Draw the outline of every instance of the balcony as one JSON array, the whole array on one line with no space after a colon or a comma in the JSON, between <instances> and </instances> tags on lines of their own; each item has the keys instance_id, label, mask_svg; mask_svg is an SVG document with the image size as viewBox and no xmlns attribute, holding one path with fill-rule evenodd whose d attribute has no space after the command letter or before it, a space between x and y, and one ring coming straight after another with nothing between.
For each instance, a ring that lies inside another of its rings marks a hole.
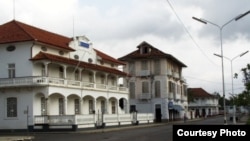
<instances>
[{"instance_id":1,"label":"balcony","mask_svg":"<svg viewBox=\"0 0 250 141\"><path fill-rule=\"evenodd\" d=\"M179 79L180 77L178 72L174 72L173 74L174 78Z\"/></svg>"},{"instance_id":2,"label":"balcony","mask_svg":"<svg viewBox=\"0 0 250 141\"><path fill-rule=\"evenodd\" d=\"M140 93L139 99L144 100L151 99L151 94L149 93L142 93L141 95Z\"/></svg>"},{"instance_id":3,"label":"balcony","mask_svg":"<svg viewBox=\"0 0 250 141\"><path fill-rule=\"evenodd\" d=\"M172 76L173 74L172 70L168 69L170 70L167 70L167 74L168 76Z\"/></svg>"},{"instance_id":4,"label":"balcony","mask_svg":"<svg viewBox=\"0 0 250 141\"><path fill-rule=\"evenodd\" d=\"M65 79L61 78L46 77L36 76L28 76L30 77L25 77L7 78L1 78L0 81L0 88L13 87L39 86L58 86L65 87L89 89L98 90L105 90L123 92L128 92L128 88L120 86L112 86L104 84L100 84L96 83L86 82L74 80Z\"/></svg>"},{"instance_id":5,"label":"balcony","mask_svg":"<svg viewBox=\"0 0 250 141\"><path fill-rule=\"evenodd\" d=\"M148 76L150 75L150 71L148 70L142 70L138 72L137 71L137 76L143 77Z\"/></svg>"}]
</instances>

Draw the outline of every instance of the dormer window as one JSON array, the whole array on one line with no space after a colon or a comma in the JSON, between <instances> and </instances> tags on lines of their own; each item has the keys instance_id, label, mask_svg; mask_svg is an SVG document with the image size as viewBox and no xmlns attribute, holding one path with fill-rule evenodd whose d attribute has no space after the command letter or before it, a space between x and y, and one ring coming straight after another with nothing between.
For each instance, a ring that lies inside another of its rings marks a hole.
<instances>
[{"instance_id":1,"label":"dormer window","mask_svg":"<svg viewBox=\"0 0 250 141\"><path fill-rule=\"evenodd\" d=\"M148 54L150 52L150 48L148 47L142 47L140 48L141 50L141 54Z\"/></svg>"}]
</instances>

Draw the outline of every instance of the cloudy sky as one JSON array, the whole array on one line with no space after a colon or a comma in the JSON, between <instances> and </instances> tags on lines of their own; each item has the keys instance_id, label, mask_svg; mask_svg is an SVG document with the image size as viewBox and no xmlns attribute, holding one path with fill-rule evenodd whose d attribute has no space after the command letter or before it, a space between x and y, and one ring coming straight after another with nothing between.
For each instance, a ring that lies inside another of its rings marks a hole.
<instances>
[{"instance_id":1,"label":"cloudy sky","mask_svg":"<svg viewBox=\"0 0 250 141\"><path fill-rule=\"evenodd\" d=\"M192 17L202 18L215 24L222 28L222 34L224 62L225 93L227 97L232 93L231 72L231 61L233 68L233 73L239 73L238 78L233 80L235 94L242 92L244 88L242 81L243 80L241 69L245 67L250 61L250 52L241 57L238 55L250 49L250 14L237 21L232 20L237 16L250 10L250 0L0 0L0 24L3 24L14 19L46 30L70 37L84 35L90 39L95 48L117 58L121 57L135 50L137 45L145 41L164 52L172 55L188 66L183 69L183 76L186 80L189 87L200 87L210 93L219 92L222 96L222 67L221 59L213 54L221 54L221 52L219 28L210 23L206 24L193 20Z\"/></svg>"}]
</instances>

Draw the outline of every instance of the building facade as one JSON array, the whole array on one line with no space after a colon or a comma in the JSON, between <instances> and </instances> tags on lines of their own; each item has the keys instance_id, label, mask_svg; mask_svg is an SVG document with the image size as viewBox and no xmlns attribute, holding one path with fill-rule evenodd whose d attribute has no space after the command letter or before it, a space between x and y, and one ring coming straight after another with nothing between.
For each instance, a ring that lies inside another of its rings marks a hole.
<instances>
[{"instance_id":1,"label":"building facade","mask_svg":"<svg viewBox=\"0 0 250 141\"><path fill-rule=\"evenodd\" d=\"M191 113L189 115L191 116L188 118L195 118L211 116L218 115L219 113L219 97L218 97L215 95L210 94L203 89L201 88L188 88L188 99L189 97L188 107Z\"/></svg>"},{"instance_id":2,"label":"building facade","mask_svg":"<svg viewBox=\"0 0 250 141\"><path fill-rule=\"evenodd\" d=\"M124 71L125 72L129 73L130 77L124 79L124 83L128 84L129 88L130 112L135 111L139 113L154 113L155 121L168 120L175 120L182 119L187 109L187 85L185 80L182 75L182 68L188 67L177 59L171 55L163 52L154 47L147 42L143 41L142 43L138 45L136 50L118 59L119 60L125 62Z\"/></svg>"},{"instance_id":3,"label":"building facade","mask_svg":"<svg viewBox=\"0 0 250 141\"><path fill-rule=\"evenodd\" d=\"M14 20L7 23L0 25L0 119L0 129L26 129L27 127L32 129L47 128L51 128L54 126L73 126L84 127L88 126L93 127L96 123L110 120L119 117L118 115L124 115L123 120L130 121L131 117L129 113L129 101L128 88L118 83L120 79L127 76L127 74L119 70L118 66L126 64L100 51L93 48L93 44L85 36L81 36L70 38L60 35ZM119 118L116 121L120 123Z\"/></svg>"}]
</instances>

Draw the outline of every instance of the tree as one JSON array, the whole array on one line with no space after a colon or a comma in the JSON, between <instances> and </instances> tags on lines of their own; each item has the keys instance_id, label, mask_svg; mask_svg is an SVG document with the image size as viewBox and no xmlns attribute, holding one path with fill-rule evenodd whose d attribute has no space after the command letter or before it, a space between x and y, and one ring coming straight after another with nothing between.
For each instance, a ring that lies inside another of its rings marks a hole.
<instances>
[{"instance_id":1,"label":"tree","mask_svg":"<svg viewBox=\"0 0 250 141\"><path fill-rule=\"evenodd\" d=\"M241 97L238 98L241 98L242 104L242 105L246 105L245 106L250 104L250 64L246 64L248 65L246 67L241 69L241 70L243 73L243 78L244 76L243 80L245 88L246 89L242 92Z\"/></svg>"},{"instance_id":2,"label":"tree","mask_svg":"<svg viewBox=\"0 0 250 141\"><path fill-rule=\"evenodd\" d=\"M224 109L223 104L224 106L224 97L219 94L218 92L214 92L213 94L217 97L218 97L218 102L220 106L220 110L223 110ZM230 101L227 99L225 99L226 106L227 105L229 105Z\"/></svg>"}]
</instances>

